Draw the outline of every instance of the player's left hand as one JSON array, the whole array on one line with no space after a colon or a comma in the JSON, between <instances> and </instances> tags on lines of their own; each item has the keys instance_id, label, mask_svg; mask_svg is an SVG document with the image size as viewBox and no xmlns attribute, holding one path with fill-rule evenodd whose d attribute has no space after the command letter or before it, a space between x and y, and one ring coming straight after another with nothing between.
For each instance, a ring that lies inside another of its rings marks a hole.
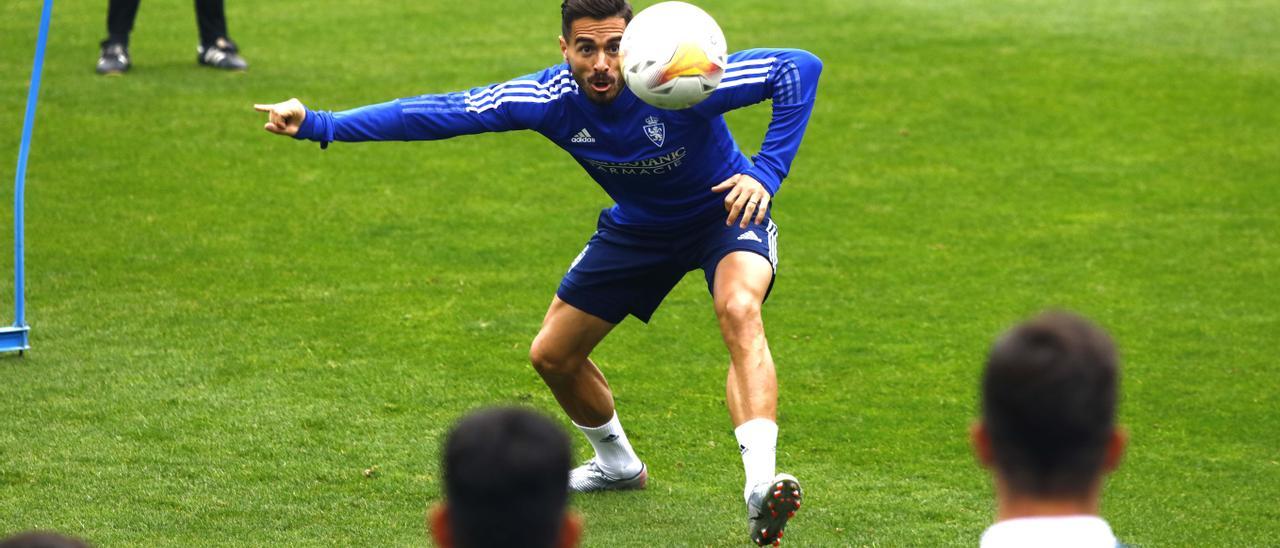
<instances>
[{"instance_id":1,"label":"player's left hand","mask_svg":"<svg viewBox=\"0 0 1280 548\"><path fill-rule=\"evenodd\" d=\"M741 214L740 227L745 229L752 220L757 224L762 223L769 208L771 196L763 184L747 174L737 174L711 188L712 192L720 193L728 190L724 200L725 207L729 212L726 222L726 226L731 226Z\"/></svg>"}]
</instances>

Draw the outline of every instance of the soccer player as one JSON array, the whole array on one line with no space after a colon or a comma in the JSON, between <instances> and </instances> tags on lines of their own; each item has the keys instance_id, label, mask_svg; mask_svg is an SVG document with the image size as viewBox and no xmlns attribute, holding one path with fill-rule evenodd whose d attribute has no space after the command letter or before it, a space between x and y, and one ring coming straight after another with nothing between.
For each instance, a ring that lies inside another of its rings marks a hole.
<instances>
[{"instance_id":1,"label":"soccer player","mask_svg":"<svg viewBox=\"0 0 1280 548\"><path fill-rule=\"evenodd\" d=\"M1098 515L1104 477L1118 466L1128 435L1115 424L1119 368L1115 347L1104 331L1077 315L1051 311L1013 328L997 340L990 353L982 382L982 417L972 428L971 440L979 462L993 472L998 507L997 522L982 535L982 548L1033 547L1113 548L1119 545L1108 524Z\"/></svg>"},{"instance_id":2,"label":"soccer player","mask_svg":"<svg viewBox=\"0 0 1280 548\"><path fill-rule=\"evenodd\" d=\"M625 0L565 0L562 5L561 64L505 82L454 93L412 97L335 113L307 109L298 99L254 107L268 114L266 131L327 144L334 141L432 140L477 133L527 129L541 133L570 154L617 204L599 214L598 228L564 276L530 350L530 360L563 409L591 443L596 456L570 474L570 490L581 492L643 488L649 475L621 426L607 380L590 357L592 350L629 314L646 323L667 293L690 270L702 269L729 355L726 400L745 468L744 494L752 540L762 545L775 543L801 503L802 489L794 476L775 473L777 387L774 364L765 335L760 309L773 284L777 258L777 227L770 218L771 203L795 158L813 106L822 62L809 52L786 49L753 49L731 54L720 85L708 99L689 109L668 112L643 103L625 87L620 75L619 44L633 10ZM773 115L759 153L748 161L730 135L722 113L771 99Z\"/></svg>"},{"instance_id":3,"label":"soccer player","mask_svg":"<svg viewBox=\"0 0 1280 548\"><path fill-rule=\"evenodd\" d=\"M533 412L515 408L495 408L475 412L462 419L449 434L444 445L442 466L445 500L431 509L428 519L435 544L445 548L469 548L518 546L534 548L568 548L578 545L582 530L581 519L567 508L568 494L564 487L569 475L571 460L569 439L557 425Z\"/></svg>"}]
</instances>

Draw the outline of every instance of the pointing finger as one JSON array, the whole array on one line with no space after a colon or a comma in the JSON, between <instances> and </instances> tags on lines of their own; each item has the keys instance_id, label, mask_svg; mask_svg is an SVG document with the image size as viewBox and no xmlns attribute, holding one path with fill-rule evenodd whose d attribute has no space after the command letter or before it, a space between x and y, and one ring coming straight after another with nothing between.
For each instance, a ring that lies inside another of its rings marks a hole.
<instances>
[{"instance_id":1,"label":"pointing finger","mask_svg":"<svg viewBox=\"0 0 1280 548\"><path fill-rule=\"evenodd\" d=\"M254 104L254 109L259 112L267 112L271 111L273 105L263 104Z\"/></svg>"}]
</instances>

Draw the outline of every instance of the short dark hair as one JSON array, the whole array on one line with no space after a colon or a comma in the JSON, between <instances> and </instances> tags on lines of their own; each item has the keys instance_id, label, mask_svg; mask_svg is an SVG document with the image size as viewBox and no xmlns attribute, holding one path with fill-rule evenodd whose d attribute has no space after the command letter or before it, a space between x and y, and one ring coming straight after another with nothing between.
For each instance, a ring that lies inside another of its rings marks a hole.
<instances>
[{"instance_id":1,"label":"short dark hair","mask_svg":"<svg viewBox=\"0 0 1280 548\"><path fill-rule=\"evenodd\" d=\"M89 548L88 544L78 539L47 531L31 531L22 533L0 540L0 548Z\"/></svg>"},{"instance_id":2,"label":"short dark hair","mask_svg":"<svg viewBox=\"0 0 1280 548\"><path fill-rule=\"evenodd\" d=\"M562 35L566 41L572 41L571 30L572 22L583 17L588 17L599 20L615 17L620 17L629 23L632 18L632 8L627 0L564 0L561 7L562 17Z\"/></svg>"},{"instance_id":3,"label":"short dark hair","mask_svg":"<svg viewBox=\"0 0 1280 548\"><path fill-rule=\"evenodd\" d=\"M1114 343L1104 331L1079 315L1052 310L1010 329L996 341L990 352L982 381L982 419L990 438L997 472L1018 492L1039 497L1068 497L1085 495L1101 472L1106 446L1114 430L1120 367Z\"/></svg>"},{"instance_id":4,"label":"short dark hair","mask_svg":"<svg viewBox=\"0 0 1280 548\"><path fill-rule=\"evenodd\" d=\"M557 542L568 501L568 478L571 461L569 438L556 424L535 412L517 408L492 408L471 414L457 423L446 439L442 465L449 523L458 546L469 548L493 548L511 546L550 547Z\"/></svg>"}]
</instances>

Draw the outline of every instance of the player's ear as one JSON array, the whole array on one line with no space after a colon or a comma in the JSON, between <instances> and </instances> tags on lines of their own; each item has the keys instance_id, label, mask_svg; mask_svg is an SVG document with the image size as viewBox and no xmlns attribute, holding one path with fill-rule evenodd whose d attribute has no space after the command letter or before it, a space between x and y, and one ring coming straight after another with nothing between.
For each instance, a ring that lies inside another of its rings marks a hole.
<instances>
[{"instance_id":1,"label":"player's ear","mask_svg":"<svg viewBox=\"0 0 1280 548\"><path fill-rule=\"evenodd\" d=\"M1118 426L1114 428L1106 446L1103 464L1103 472L1109 473L1115 470L1119 466L1128 443L1129 434L1125 428Z\"/></svg>"},{"instance_id":2,"label":"player's ear","mask_svg":"<svg viewBox=\"0 0 1280 548\"><path fill-rule=\"evenodd\" d=\"M994 463L994 456L991 445L990 436L984 424L979 420L972 423L969 430L971 444L978 462L983 468L992 468Z\"/></svg>"},{"instance_id":3,"label":"player's ear","mask_svg":"<svg viewBox=\"0 0 1280 548\"><path fill-rule=\"evenodd\" d=\"M559 44L562 54L562 56L567 63L568 61L568 44L566 40L563 36L559 36Z\"/></svg>"},{"instance_id":4,"label":"player's ear","mask_svg":"<svg viewBox=\"0 0 1280 548\"><path fill-rule=\"evenodd\" d=\"M560 548L575 548L579 546L583 529L583 521L581 516L572 510L567 510L565 513L557 546Z\"/></svg>"},{"instance_id":5,"label":"player's ear","mask_svg":"<svg viewBox=\"0 0 1280 548\"><path fill-rule=\"evenodd\" d=\"M427 519L430 534L436 545L445 548L449 548L453 547L452 533L449 527L448 512L447 506L442 502L434 505L428 510Z\"/></svg>"}]
</instances>

